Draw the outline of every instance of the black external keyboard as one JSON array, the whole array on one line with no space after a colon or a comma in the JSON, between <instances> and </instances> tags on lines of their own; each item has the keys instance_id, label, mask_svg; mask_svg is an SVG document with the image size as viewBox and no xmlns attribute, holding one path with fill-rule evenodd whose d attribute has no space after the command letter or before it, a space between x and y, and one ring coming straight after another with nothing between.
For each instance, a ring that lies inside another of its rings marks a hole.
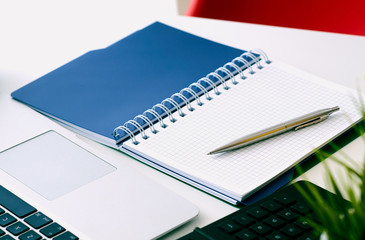
<instances>
[{"instance_id":1,"label":"black external keyboard","mask_svg":"<svg viewBox=\"0 0 365 240\"><path fill-rule=\"evenodd\" d=\"M36 240L43 239L66 240L75 240L80 239L57 223L52 221L51 219L41 212L6 189L0 185L0 240L12 240L16 239L23 240Z\"/></svg>"},{"instance_id":2,"label":"black external keyboard","mask_svg":"<svg viewBox=\"0 0 365 240\"><path fill-rule=\"evenodd\" d=\"M305 240L320 239L315 235L313 230L304 217L308 217L316 221L316 218L313 210L298 191L295 185L300 184L305 190L306 188L303 180L288 186L263 199L241 209L225 217L202 228L197 228L191 233L179 239L182 240L244 240L249 240L260 239L277 240L292 239ZM316 187L324 198L333 197L337 196L317 186L310 184Z\"/></svg>"}]
</instances>

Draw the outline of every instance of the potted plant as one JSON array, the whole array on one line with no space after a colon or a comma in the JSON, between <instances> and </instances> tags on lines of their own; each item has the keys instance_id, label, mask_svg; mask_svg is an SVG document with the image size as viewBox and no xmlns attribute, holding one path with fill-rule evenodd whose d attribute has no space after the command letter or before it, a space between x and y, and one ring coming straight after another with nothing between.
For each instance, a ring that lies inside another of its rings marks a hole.
<instances>
[{"instance_id":1,"label":"potted plant","mask_svg":"<svg viewBox=\"0 0 365 240\"><path fill-rule=\"evenodd\" d=\"M354 240L365 239L365 161L361 164L358 163L344 153L332 142L331 147L339 151L334 155L330 154L322 150L317 150L316 154L319 160L323 162L325 169L327 180L328 188L332 190L336 195L349 201L345 205L343 200L338 198L333 198L325 200L319 193L317 189L309 185L307 186L309 190L305 192L303 188L297 188L307 200L309 204L313 207L317 222L312 219L308 219L309 224L314 228L317 233L321 233L321 239L343 239ZM356 126L356 131L363 141L365 146L364 127ZM334 161L339 167L341 174L335 171L328 165L327 161ZM365 108L361 105L363 119L365 119ZM302 174L304 172L299 169Z\"/></svg>"}]
</instances>

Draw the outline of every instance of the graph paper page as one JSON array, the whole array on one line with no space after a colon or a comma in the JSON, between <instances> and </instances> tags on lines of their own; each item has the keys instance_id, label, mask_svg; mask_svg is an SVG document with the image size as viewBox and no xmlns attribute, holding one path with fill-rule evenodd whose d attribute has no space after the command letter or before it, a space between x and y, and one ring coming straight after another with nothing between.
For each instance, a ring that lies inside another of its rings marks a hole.
<instances>
[{"instance_id":1,"label":"graph paper page","mask_svg":"<svg viewBox=\"0 0 365 240\"><path fill-rule=\"evenodd\" d=\"M338 91L319 83L320 79L275 62L254 73L245 80L237 79L240 84L234 85L228 82L229 90L219 88L222 93L218 96L211 91L212 101L206 101L202 96L203 106L193 105L196 111L190 112L184 107L185 117L179 117L175 114L178 120L174 123L164 120L169 125L164 130L160 128L158 134L152 135L146 140L137 137L140 143L135 145L129 141L124 146L152 161L212 188L239 199L287 170L312 152L314 148L323 145L348 128L351 124L349 118L353 121L358 120L360 116L351 96L350 92ZM291 131L269 139L234 151L213 155L207 155L207 153L238 138L314 111L339 105L340 111L333 114L325 121L298 131Z\"/></svg>"}]
</instances>

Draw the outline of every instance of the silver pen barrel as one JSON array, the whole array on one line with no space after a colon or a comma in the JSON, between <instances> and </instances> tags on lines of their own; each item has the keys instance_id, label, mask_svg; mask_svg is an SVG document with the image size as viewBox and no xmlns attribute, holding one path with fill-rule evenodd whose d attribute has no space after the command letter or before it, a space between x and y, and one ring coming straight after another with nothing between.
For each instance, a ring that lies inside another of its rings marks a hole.
<instances>
[{"instance_id":1,"label":"silver pen barrel","mask_svg":"<svg viewBox=\"0 0 365 240\"><path fill-rule=\"evenodd\" d=\"M280 124L275 125L257 132L247 135L227 144L208 153L208 155L219 153L232 150L239 148L258 142L285 132L291 130L296 130L315 124L324 120L332 113L340 109L337 105L336 107L323 109L301 116Z\"/></svg>"}]
</instances>

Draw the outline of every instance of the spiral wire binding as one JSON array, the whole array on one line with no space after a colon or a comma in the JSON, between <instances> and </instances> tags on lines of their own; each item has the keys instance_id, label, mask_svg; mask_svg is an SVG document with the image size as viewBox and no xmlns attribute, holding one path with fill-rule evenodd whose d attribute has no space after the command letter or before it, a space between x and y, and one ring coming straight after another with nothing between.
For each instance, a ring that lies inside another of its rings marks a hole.
<instances>
[{"instance_id":1,"label":"spiral wire binding","mask_svg":"<svg viewBox=\"0 0 365 240\"><path fill-rule=\"evenodd\" d=\"M194 86L198 88L202 91L203 91L204 94L206 98L206 100L210 101L213 98L211 97L210 97L209 93L204 86L199 83L200 82L196 82L191 84L190 83L189 88L193 89L191 88Z\"/></svg>"},{"instance_id":2,"label":"spiral wire binding","mask_svg":"<svg viewBox=\"0 0 365 240\"><path fill-rule=\"evenodd\" d=\"M220 95L221 94L217 88L216 84L211 80L207 77L204 77L200 79L199 78L198 83L203 82L203 81L207 83L211 86L212 86L216 95Z\"/></svg>"},{"instance_id":3,"label":"spiral wire binding","mask_svg":"<svg viewBox=\"0 0 365 240\"><path fill-rule=\"evenodd\" d=\"M231 80L234 86L240 82L235 80L235 75L239 75L240 79L244 80L247 78L244 74L244 70L248 69L249 74L256 74L252 66L256 66L259 70L265 68L260 62L260 57L263 57L265 63L268 64L272 63L265 52L260 49L255 49L244 53L242 55L225 64L224 66L217 69L213 72L184 88L178 93L174 93L170 98L166 98L162 102L155 105L150 109L146 110L142 115L138 115L132 120L130 120L114 129L113 134L116 139L120 135L118 131L122 131L129 136L133 144L137 145L139 143L136 138L136 135L140 133L143 140L145 140L149 138L144 129L148 127L153 135L159 133L153 125L158 122L162 128L166 128L168 125L164 123L163 118L168 117L170 122L173 123L178 120L173 115L175 109L180 117L183 117L187 115L182 111L182 106L186 106L189 111L193 111L195 110L191 105L192 101L196 101L198 106L202 106L204 104L200 99L203 94L208 101L214 99L208 94L212 89L215 95L220 95L221 93L217 87L221 84L225 90L229 90L229 88L226 81ZM189 100L184 94L184 92L190 94L193 99ZM252 64L243 57L249 57L253 62ZM153 116L155 120L150 120L148 114ZM169 104L174 107L170 110L167 104ZM133 131L128 127L130 125L135 128ZM158 113L158 109L163 111L162 115ZM212 78L217 79L218 84L211 79ZM199 89L199 92L194 91L193 88ZM220 72L225 74L225 77L220 74ZM208 86L209 87L204 87L203 83ZM228 69L234 69L234 72ZM178 98L181 103L177 102ZM240 68L239 64L243 65ZM201 96L198 95L202 92ZM144 127L145 124L149 125ZM138 131L135 134L134 131Z\"/></svg>"},{"instance_id":4,"label":"spiral wire binding","mask_svg":"<svg viewBox=\"0 0 365 240\"><path fill-rule=\"evenodd\" d=\"M219 71L223 71L225 73L229 76L230 76L230 78L232 82L233 86L234 85L238 84L238 81L235 80L234 75L230 71L223 67L218 68L215 72L218 74L219 74Z\"/></svg>"},{"instance_id":5,"label":"spiral wire binding","mask_svg":"<svg viewBox=\"0 0 365 240\"><path fill-rule=\"evenodd\" d=\"M148 138L147 135L146 135L144 130L141 125L137 122L133 120L131 120L127 121L124 125L124 127L128 128L128 124L130 124L137 128L141 134L143 139L147 139Z\"/></svg>"},{"instance_id":6,"label":"spiral wire binding","mask_svg":"<svg viewBox=\"0 0 365 240\"><path fill-rule=\"evenodd\" d=\"M234 58L232 62L235 63L233 62L238 61L240 62L246 67L249 69L249 72L251 75L255 73L255 71L253 71L253 69L250 63L242 57L243 56L245 55L241 55L241 56L235 58L235 60Z\"/></svg>"},{"instance_id":7,"label":"spiral wire binding","mask_svg":"<svg viewBox=\"0 0 365 240\"><path fill-rule=\"evenodd\" d=\"M149 109L147 110L142 114L145 115L147 118L147 113L149 113L156 117L157 118L159 123L161 124L159 125L163 128L166 128L167 126L163 121L163 120L159 114L154 110L153 109ZM114 132L115 134L115 131Z\"/></svg>"},{"instance_id":8,"label":"spiral wire binding","mask_svg":"<svg viewBox=\"0 0 365 240\"><path fill-rule=\"evenodd\" d=\"M179 93L176 93L172 95L171 98L172 99L176 96L180 98L182 100L183 100L189 111L193 111L194 110L193 106L192 108L190 102L183 94Z\"/></svg>"},{"instance_id":9,"label":"spiral wire binding","mask_svg":"<svg viewBox=\"0 0 365 240\"><path fill-rule=\"evenodd\" d=\"M197 102L198 105L201 106L204 104L200 101L200 96L199 98L198 94L194 93L196 92L194 91L190 88L186 87L187 88L183 88L180 92L183 96L183 94L185 91L189 93L194 97Z\"/></svg>"},{"instance_id":10,"label":"spiral wire binding","mask_svg":"<svg viewBox=\"0 0 365 240\"><path fill-rule=\"evenodd\" d=\"M165 101L166 101L173 105L177 109L179 116L184 117L185 115L185 113L183 113L181 108L178 103L174 100L170 98L166 98L166 99L162 101L162 103L163 105Z\"/></svg>"},{"instance_id":11,"label":"spiral wire binding","mask_svg":"<svg viewBox=\"0 0 365 240\"><path fill-rule=\"evenodd\" d=\"M211 76L218 78L218 79L223 86L224 89L226 90L230 89L229 88L226 83L227 82L223 79L224 78L215 72L211 72L213 73L210 73L207 75L208 79L210 75Z\"/></svg>"},{"instance_id":12,"label":"spiral wire binding","mask_svg":"<svg viewBox=\"0 0 365 240\"><path fill-rule=\"evenodd\" d=\"M138 115L134 118L134 122L135 120L137 123L138 119L139 118L140 118L144 121L149 125L149 128L154 135L155 133L156 135L157 131L154 127L154 125L150 119L144 115Z\"/></svg>"},{"instance_id":13,"label":"spiral wire binding","mask_svg":"<svg viewBox=\"0 0 365 240\"><path fill-rule=\"evenodd\" d=\"M243 72L235 63L231 62L227 63L222 67L227 68L227 66L233 67L237 72L240 76L241 79L244 80L247 78L245 77Z\"/></svg>"}]
</instances>

